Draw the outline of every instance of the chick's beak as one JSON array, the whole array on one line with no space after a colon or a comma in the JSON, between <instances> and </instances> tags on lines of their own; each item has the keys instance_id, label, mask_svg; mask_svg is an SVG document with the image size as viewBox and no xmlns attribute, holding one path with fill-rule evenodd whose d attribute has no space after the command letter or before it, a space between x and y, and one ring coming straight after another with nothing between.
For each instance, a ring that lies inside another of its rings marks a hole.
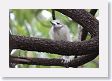
<instances>
[{"instance_id":1,"label":"chick's beak","mask_svg":"<svg viewBox=\"0 0 112 81\"><path fill-rule=\"evenodd\" d=\"M55 24L51 21L49 22L53 25Z\"/></svg>"}]
</instances>

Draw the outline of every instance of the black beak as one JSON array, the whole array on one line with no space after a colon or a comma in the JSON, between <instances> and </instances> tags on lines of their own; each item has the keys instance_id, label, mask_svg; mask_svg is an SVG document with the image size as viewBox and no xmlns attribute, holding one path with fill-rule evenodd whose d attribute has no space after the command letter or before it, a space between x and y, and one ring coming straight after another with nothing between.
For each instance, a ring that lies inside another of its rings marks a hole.
<instances>
[{"instance_id":1,"label":"black beak","mask_svg":"<svg viewBox=\"0 0 112 81\"><path fill-rule=\"evenodd\" d=\"M49 22L53 25L55 24L51 21Z\"/></svg>"}]
</instances>

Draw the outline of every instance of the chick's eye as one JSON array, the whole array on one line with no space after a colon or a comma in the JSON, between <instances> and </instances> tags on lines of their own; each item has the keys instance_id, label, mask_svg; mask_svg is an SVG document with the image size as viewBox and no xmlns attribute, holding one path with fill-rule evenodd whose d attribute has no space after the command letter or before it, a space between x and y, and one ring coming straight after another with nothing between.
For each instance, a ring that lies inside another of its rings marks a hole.
<instances>
[{"instance_id":1,"label":"chick's eye","mask_svg":"<svg viewBox=\"0 0 112 81\"><path fill-rule=\"evenodd\" d=\"M57 22L57 24L61 24L59 23Z\"/></svg>"}]
</instances>

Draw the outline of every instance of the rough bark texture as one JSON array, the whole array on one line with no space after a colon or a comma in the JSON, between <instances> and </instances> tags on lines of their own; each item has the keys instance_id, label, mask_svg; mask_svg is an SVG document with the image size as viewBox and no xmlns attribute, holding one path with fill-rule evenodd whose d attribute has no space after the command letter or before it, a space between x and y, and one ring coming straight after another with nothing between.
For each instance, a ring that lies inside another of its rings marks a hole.
<instances>
[{"instance_id":1,"label":"rough bark texture","mask_svg":"<svg viewBox=\"0 0 112 81\"><path fill-rule=\"evenodd\" d=\"M85 40L87 36L88 32L86 29L87 28L83 28L82 30L81 41ZM97 9L91 9L90 11L91 15L95 16L95 15L97 11Z\"/></svg>"},{"instance_id":2,"label":"rough bark texture","mask_svg":"<svg viewBox=\"0 0 112 81\"><path fill-rule=\"evenodd\" d=\"M74 59L74 60L66 64L70 67L79 66L88 62L94 59L99 53L99 24L98 20L97 20L89 13L82 9L60 9L62 10L58 9L56 10L60 12L65 15L66 15L71 18L75 21L79 23L81 25L90 33L92 37L91 39L87 41L75 42L59 41L55 41L48 39L37 38L31 37L18 36L14 35L10 35L9 39L10 49L19 49L31 51L46 52L58 54L63 55L81 55L83 56ZM46 65L55 65L64 66L63 62L62 61L61 63L62 59L50 59L38 58L34 58L35 60L30 59L28 58L14 57L10 57L10 63L18 63L29 64Z\"/></svg>"},{"instance_id":3,"label":"rough bark texture","mask_svg":"<svg viewBox=\"0 0 112 81\"><path fill-rule=\"evenodd\" d=\"M55 59L41 58L33 58L23 57L19 57L11 56L10 59L10 63L23 64L37 65L51 66L64 66L65 68L65 65L69 66L70 67L78 66L83 65L83 64L88 62L94 59L97 55L98 54L94 54L90 55L86 55L79 57L78 57L72 61L68 63L67 64L64 64L63 59L57 59L53 58Z\"/></svg>"},{"instance_id":4,"label":"rough bark texture","mask_svg":"<svg viewBox=\"0 0 112 81\"><path fill-rule=\"evenodd\" d=\"M76 42L59 41L55 41L48 39L37 38L31 37L27 37L21 36L11 35L9 41L11 50L12 49L19 49L31 51L45 52L57 54L62 55L66 55L68 56L77 54L78 55L85 55L93 53L97 53L98 55L99 50L98 43L98 39L96 36L95 38L88 41Z\"/></svg>"}]
</instances>

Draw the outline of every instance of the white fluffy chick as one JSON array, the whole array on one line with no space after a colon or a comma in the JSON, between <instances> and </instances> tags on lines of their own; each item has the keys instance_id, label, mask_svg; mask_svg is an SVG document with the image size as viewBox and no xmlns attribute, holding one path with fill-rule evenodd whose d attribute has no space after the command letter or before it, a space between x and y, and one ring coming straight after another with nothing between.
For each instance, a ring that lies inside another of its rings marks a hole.
<instances>
[{"instance_id":1,"label":"white fluffy chick","mask_svg":"<svg viewBox=\"0 0 112 81\"><path fill-rule=\"evenodd\" d=\"M70 34L70 32L67 26L68 25L65 25L58 20L52 20L51 22L52 26L49 32L50 38L53 40L61 41L59 40L67 41L71 41ZM67 63L74 59L74 56L62 56L62 60L63 59L65 60L61 62L64 62L66 64ZM66 65L65 67L67 67Z\"/></svg>"}]
</instances>

